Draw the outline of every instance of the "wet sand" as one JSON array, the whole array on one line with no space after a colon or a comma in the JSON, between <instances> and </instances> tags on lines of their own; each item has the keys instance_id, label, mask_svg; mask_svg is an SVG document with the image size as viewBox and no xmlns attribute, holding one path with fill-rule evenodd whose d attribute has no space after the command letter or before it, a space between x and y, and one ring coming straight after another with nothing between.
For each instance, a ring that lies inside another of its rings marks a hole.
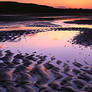
<instances>
[{"instance_id":1,"label":"wet sand","mask_svg":"<svg viewBox=\"0 0 92 92\"><path fill-rule=\"evenodd\" d=\"M0 92L92 92L92 65L88 63L90 61L82 61L86 64L82 64L82 62L75 59L73 62L68 60L66 61L59 59L59 60L54 56L44 53L45 55L38 54L38 52L30 52L31 54L25 52L23 53L21 52L15 53L9 50L6 50L6 48L3 48L3 50L0 50ZM92 39L91 34L92 28L86 27L75 27L77 26L71 27L66 25L64 28L63 25L61 21L60 20L59 26L58 24L54 24L52 20L56 20L60 18L57 18L37 18L35 19L31 17L28 18L23 16L20 20L19 15L18 18L19 18L17 21L31 20L40 20L39 21L34 22L30 21L31 22L16 22L16 18L16 16L12 18L6 23L7 19L7 16L5 20L2 20L6 17L4 16L1 21L5 22L3 23L1 23L0 30L0 41L1 43L10 42L18 42L23 39L21 38L22 36L26 37L26 35L34 35L39 32L58 31L80 31L80 33L73 38L71 44L75 44L82 45L87 47L92 45L91 41ZM84 23L83 20L77 20L81 23ZM84 24L88 23L86 24L90 23L88 21ZM62 35L61 35L60 37L66 37ZM44 20L48 20L50 21L45 21ZM57 40L56 38L53 40ZM62 16L62 19L61 20L64 18ZM65 20L67 18L66 16ZM12 23L12 19L13 19L13 21ZM14 22L13 26L12 24ZM47 37L46 39L49 37L45 36ZM28 41L31 42L31 40ZM29 45L30 47L32 46L30 45ZM65 55L64 55L65 57L67 56ZM41 20L43 20L43 21L40 21ZM91 58L90 54L89 55Z\"/></svg>"},{"instance_id":2,"label":"wet sand","mask_svg":"<svg viewBox=\"0 0 92 92\"><path fill-rule=\"evenodd\" d=\"M45 56L39 55L37 55L36 52L34 52L31 54L24 53L26 54L24 55L21 53L16 54L16 55L9 50L5 51L0 50L0 91L3 92L3 90L6 90L6 92L92 92L92 66L86 64L85 66L81 64L77 61L75 60L71 65L70 62L72 61L67 61L65 64L65 62L60 60L56 60L54 56L50 57L50 60L46 59L50 56L43 55ZM53 63L54 62L58 65L54 65Z\"/></svg>"}]
</instances>

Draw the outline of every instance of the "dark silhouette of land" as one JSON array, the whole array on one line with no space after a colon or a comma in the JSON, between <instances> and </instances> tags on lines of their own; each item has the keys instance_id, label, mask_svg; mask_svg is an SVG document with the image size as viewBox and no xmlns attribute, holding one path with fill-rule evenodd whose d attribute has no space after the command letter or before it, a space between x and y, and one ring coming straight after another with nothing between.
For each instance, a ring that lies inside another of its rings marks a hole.
<instances>
[{"instance_id":1,"label":"dark silhouette of land","mask_svg":"<svg viewBox=\"0 0 92 92\"><path fill-rule=\"evenodd\" d=\"M65 14L72 15L87 14L92 14L92 9L63 9L55 8L48 6L43 5L31 4L32 3L28 4L15 2L6 2L2 1L1 3L0 1L0 14L27 14L38 15L42 15L40 14L47 15L45 14L50 15L59 15L63 14L61 15Z\"/></svg>"},{"instance_id":2,"label":"dark silhouette of land","mask_svg":"<svg viewBox=\"0 0 92 92\"><path fill-rule=\"evenodd\" d=\"M92 19L88 20L77 20L71 21L67 21L64 23L75 24L85 24L92 25Z\"/></svg>"}]
</instances>

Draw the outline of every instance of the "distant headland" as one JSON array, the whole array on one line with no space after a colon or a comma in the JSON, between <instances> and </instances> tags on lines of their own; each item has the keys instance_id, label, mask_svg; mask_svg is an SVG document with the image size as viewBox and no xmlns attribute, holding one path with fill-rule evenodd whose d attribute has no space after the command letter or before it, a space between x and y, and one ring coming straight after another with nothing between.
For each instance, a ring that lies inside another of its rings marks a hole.
<instances>
[{"instance_id":1,"label":"distant headland","mask_svg":"<svg viewBox=\"0 0 92 92\"><path fill-rule=\"evenodd\" d=\"M0 14L26 14L39 15L43 14L44 15L64 15L65 14L72 15L87 14L92 14L92 9L69 9L65 8L63 9L51 7L50 6L40 5L29 3L31 4L26 3L28 4L23 3L13 2L6 1L8 2L4 1L1 1L0 4Z\"/></svg>"}]
</instances>

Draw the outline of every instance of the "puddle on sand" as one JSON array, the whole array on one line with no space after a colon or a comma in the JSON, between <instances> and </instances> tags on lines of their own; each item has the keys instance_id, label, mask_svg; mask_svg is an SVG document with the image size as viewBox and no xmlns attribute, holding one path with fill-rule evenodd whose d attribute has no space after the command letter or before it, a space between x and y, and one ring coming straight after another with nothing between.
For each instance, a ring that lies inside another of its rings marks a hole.
<instances>
[{"instance_id":1,"label":"puddle on sand","mask_svg":"<svg viewBox=\"0 0 92 92\"><path fill-rule=\"evenodd\" d=\"M91 34L92 32L88 31L67 31L69 30L63 31L54 31L54 28L53 31L45 32L40 32L38 33L34 32L33 34L29 32L30 33L27 33L23 31L20 32L19 30L27 30L27 32L31 29L35 31L42 29L43 29L45 25L47 29L48 27L49 29L48 24L55 27L57 23L62 27L67 27L67 25L71 26L76 27L76 25L68 24L63 23L63 19L59 18L56 24L52 25L50 24L57 20L56 19L51 21L52 20L46 21L25 21L6 24L0 26L1 30L6 30L6 32L1 32L0 35L0 63L1 67L4 67L1 69L0 77L0 81L4 80L4 84L3 83L2 81L1 85L7 85L5 87L6 89L9 88L9 92L13 90L12 92L17 92L20 87L22 87L21 91L18 92L25 92L24 91L23 86L26 90L26 92L30 91L32 92L36 92L32 90L34 89L38 92L38 90L44 91L42 90L49 90L49 92L52 92L56 90L66 90L68 92L68 90L75 92L74 90L81 91L90 90L90 88L89 84L92 84L92 76L91 78L92 70L92 61L91 63L92 57L92 38ZM85 25L77 25L78 27L83 26L81 27L85 27ZM38 25L33 27L32 26L33 24ZM68 88L67 86L71 86L73 88ZM41 24L41 27L37 27L40 26L37 24ZM90 28L91 27L87 25L86 27ZM2 92L5 92L5 89L3 91L1 88ZM11 32L13 31L12 30L18 30L16 31ZM2 55L2 50L4 50ZM7 62L9 61L14 61L12 62ZM10 50L11 51L6 51L6 50ZM54 87L53 87L54 84L56 86ZM4 56L4 58L1 57ZM39 86L39 88L36 87ZM57 89L58 88L54 88L57 87L59 88ZM9 60L12 59L14 60ZM14 74L15 76L12 75ZM63 88L61 87L64 86Z\"/></svg>"},{"instance_id":2,"label":"puddle on sand","mask_svg":"<svg viewBox=\"0 0 92 92\"><path fill-rule=\"evenodd\" d=\"M20 40L16 41L16 38L15 41L11 40L7 40L6 42L0 42L0 44L3 48L4 49L8 49L15 53L17 53L19 51L23 53L28 53L36 51L36 52L42 54L40 53L47 55L47 56L50 55L54 56L58 59L62 59L64 61L68 60L73 61L76 59L77 60L82 63L84 62L84 60L88 62L90 64L92 64L91 60L92 58L92 49L91 51L92 45L86 46L84 46L80 44L75 44L77 43L71 44L74 42L72 42L75 37L80 35L80 31L51 31L47 32L39 32L41 33L32 34L22 35L20 38ZM81 40L81 38L79 39L76 38L75 40ZM85 41L84 44L87 44ZM88 40L90 40L89 38Z\"/></svg>"}]
</instances>

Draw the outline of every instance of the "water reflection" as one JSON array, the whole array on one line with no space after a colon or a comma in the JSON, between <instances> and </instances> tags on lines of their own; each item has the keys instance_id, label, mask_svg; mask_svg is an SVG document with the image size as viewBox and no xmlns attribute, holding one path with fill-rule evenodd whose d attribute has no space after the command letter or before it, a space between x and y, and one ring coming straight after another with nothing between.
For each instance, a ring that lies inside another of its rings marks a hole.
<instances>
[{"instance_id":1,"label":"water reflection","mask_svg":"<svg viewBox=\"0 0 92 92\"><path fill-rule=\"evenodd\" d=\"M92 57L91 52L92 54L92 50L90 50L90 48L86 48L82 46L80 47L81 42L79 45L76 45L77 41L81 41L79 40L83 38L79 38L78 39L78 35L80 37L81 33L83 35L83 33L85 34L84 37L87 34L84 32L82 33L83 32L77 31L49 31L47 32L42 32L31 34L33 33L25 33L25 31L23 35L23 32L21 33L18 32L18 33L15 32L15 39L13 38L12 37L14 37L14 36L12 33L13 32L9 32L7 35L9 36L10 35L8 34L13 35L13 36L10 37L12 38L4 37L6 40L6 41L1 40L0 46L3 46L2 50L3 49L8 49L15 53L19 52L18 51L22 53L28 53L36 51L39 53L41 53L46 55L50 54L48 55L54 55L56 58L61 59L65 61L67 60L74 61L74 59L76 59L81 62L84 62L82 61L86 60L90 63L92 62L90 61ZM91 39L90 37L89 41ZM72 44L73 42L74 44ZM90 45L88 46L90 47ZM74 42L75 40L75 43Z\"/></svg>"},{"instance_id":2,"label":"water reflection","mask_svg":"<svg viewBox=\"0 0 92 92\"><path fill-rule=\"evenodd\" d=\"M77 18L73 18L61 19L52 21L53 24L61 25L63 28L69 27L80 28L92 28L92 25L86 24L82 23L84 24L79 24L73 23L75 24L68 23L64 23L66 22L78 20L89 20L90 18L91 17L87 18L81 17L79 18L78 16Z\"/></svg>"},{"instance_id":3,"label":"water reflection","mask_svg":"<svg viewBox=\"0 0 92 92\"><path fill-rule=\"evenodd\" d=\"M52 27L53 28L58 27L65 28L69 27L67 28L71 27L69 28L73 27L71 28L92 28L92 25L84 24L86 25L82 24L77 25L79 24L72 24L68 23L70 24L64 22L68 21L81 20L85 20L90 19L90 17L86 18L85 17L73 16L56 16L52 17L53 16L49 17L46 17L47 20L45 20L44 21L45 17L42 17L40 18L39 16L39 20L29 20L31 19L27 20L18 21L4 22L6 21L0 22L0 31L5 31L20 30L27 30L34 29L32 30L39 29L44 29ZM52 18L55 20L48 20L48 18ZM41 18L43 19L42 21Z\"/></svg>"},{"instance_id":4,"label":"water reflection","mask_svg":"<svg viewBox=\"0 0 92 92\"><path fill-rule=\"evenodd\" d=\"M87 28L76 28L76 26L72 25L74 27L70 28L65 23L63 27L63 19L59 18L58 19L59 26L57 23L52 25L56 20L50 21L49 22L43 21L27 22L29 21L23 22L16 22L12 25L13 24L8 24L6 27L1 25L0 28L0 74L0 80L1 84L5 89L9 88L8 92L18 92L18 88L22 88L26 89L26 92L31 91L29 92L34 92L34 90L40 89L40 87L43 91L44 87L46 88L50 88L53 83L57 86L61 85L66 86L67 84L66 80L70 82L71 78L73 77L72 82L76 82L76 78L83 81L88 81L83 84L84 85L88 85L89 80L91 84L92 82L92 81L90 81L92 78L90 77L92 73L92 61L91 63L92 57L92 51L90 48L92 45L92 38L91 33L92 35L91 29ZM72 83L71 87L75 87L74 83ZM60 80L60 85L58 85L58 84ZM80 91L80 88L76 90ZM76 25L79 27L80 27L80 25ZM71 18L71 20L75 20L73 19ZM86 63L86 67L84 67L85 65ZM75 31L73 30L77 30L78 31ZM49 29L52 28L52 30ZM46 30L45 31L45 32L42 31ZM48 85L48 86L45 85L49 84ZM25 90L21 91L24 92L24 91ZM52 90L49 91L52 92ZM86 26L81 26L84 27ZM72 31L68 31L71 30L72 30ZM86 31L89 30L91 31Z\"/></svg>"},{"instance_id":5,"label":"water reflection","mask_svg":"<svg viewBox=\"0 0 92 92\"><path fill-rule=\"evenodd\" d=\"M66 16L62 17L56 17L58 16L54 17L52 17L56 19L54 20L42 20L22 21L6 23L6 22L1 23L0 21L0 49L10 49L12 52L17 53L17 51L19 51L23 53L29 53L35 51L36 51L39 53L45 53L46 55L51 54L55 56L57 57L55 58L60 58L64 60L68 60L67 59L72 61L77 58L81 63L84 60L86 60L90 62L91 58L92 58L91 54L92 52L89 47L91 47L92 43L91 40L91 31L92 25L85 25L69 24L63 23L66 21L80 20L89 19L87 18L81 17L79 18L78 16L73 18L73 17ZM88 46L86 48L82 46ZM81 44L81 48L80 46Z\"/></svg>"}]
</instances>

